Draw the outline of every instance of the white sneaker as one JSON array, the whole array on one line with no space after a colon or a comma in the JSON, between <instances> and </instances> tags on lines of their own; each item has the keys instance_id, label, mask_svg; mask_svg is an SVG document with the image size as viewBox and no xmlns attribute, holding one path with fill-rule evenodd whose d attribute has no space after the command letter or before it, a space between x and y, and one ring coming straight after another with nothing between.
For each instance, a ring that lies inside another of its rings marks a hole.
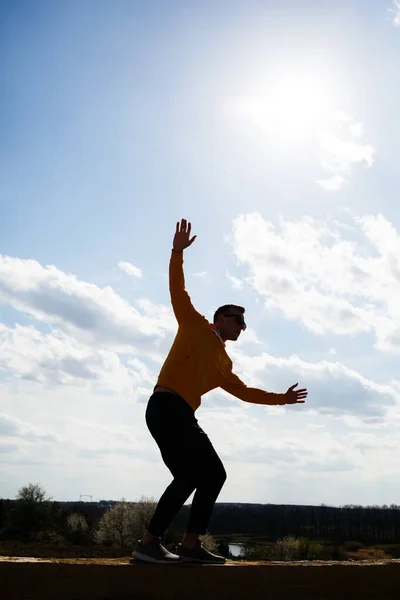
<instances>
[{"instance_id":1,"label":"white sneaker","mask_svg":"<svg viewBox=\"0 0 400 600\"><path fill-rule=\"evenodd\" d=\"M178 553L183 562L187 562L207 564L225 564L226 560L224 557L214 554L210 552L205 548L201 544L200 540L197 540L195 547L190 549L180 544L178 546Z\"/></svg>"},{"instance_id":2,"label":"white sneaker","mask_svg":"<svg viewBox=\"0 0 400 600\"><path fill-rule=\"evenodd\" d=\"M161 543L159 539L157 539L148 544L144 544L140 541L137 542L135 546L132 554L135 559L149 563L162 564L177 564L181 562L181 560L179 556L168 551Z\"/></svg>"}]
</instances>

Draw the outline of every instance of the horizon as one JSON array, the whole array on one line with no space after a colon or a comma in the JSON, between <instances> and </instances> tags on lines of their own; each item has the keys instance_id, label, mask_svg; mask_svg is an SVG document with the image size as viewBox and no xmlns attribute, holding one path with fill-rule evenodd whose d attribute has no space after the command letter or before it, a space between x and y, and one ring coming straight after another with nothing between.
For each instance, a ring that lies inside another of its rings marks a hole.
<instances>
[{"instance_id":1,"label":"horizon","mask_svg":"<svg viewBox=\"0 0 400 600\"><path fill-rule=\"evenodd\" d=\"M400 510L400 505L390 504L392 505L360 505L352 504L338 505L320 504L316 505L312 504L306 504L258 502L222 502L217 500L215 506L227 505L244 506L291 506L307 508L322 508L345 509L365 509L396 510ZM88 500L62 500L49 497L43 501L49 502L53 502L61 504L91 504L112 503L116 504L121 503L134 504L144 499L140 498L133 500L127 500L123 498L116 500L112 499ZM18 498L6 498L0 497L0 500L12 501L16 501ZM191 503L186 502L182 507L190 508ZM153 500L149 498L145 498L145 500Z\"/></svg>"}]
</instances>

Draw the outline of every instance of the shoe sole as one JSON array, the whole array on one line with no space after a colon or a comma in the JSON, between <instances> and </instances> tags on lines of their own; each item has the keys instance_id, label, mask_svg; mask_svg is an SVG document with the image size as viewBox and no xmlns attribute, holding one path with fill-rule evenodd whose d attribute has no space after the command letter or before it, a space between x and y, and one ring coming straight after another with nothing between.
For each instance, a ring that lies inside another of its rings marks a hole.
<instances>
[{"instance_id":1,"label":"shoe sole","mask_svg":"<svg viewBox=\"0 0 400 600\"><path fill-rule=\"evenodd\" d=\"M155 564L167 564L169 565L178 564L182 562L179 556L177 559L157 559L150 556L142 553L138 551L134 551L132 554L133 558L134 558L139 561L144 562Z\"/></svg>"}]
</instances>

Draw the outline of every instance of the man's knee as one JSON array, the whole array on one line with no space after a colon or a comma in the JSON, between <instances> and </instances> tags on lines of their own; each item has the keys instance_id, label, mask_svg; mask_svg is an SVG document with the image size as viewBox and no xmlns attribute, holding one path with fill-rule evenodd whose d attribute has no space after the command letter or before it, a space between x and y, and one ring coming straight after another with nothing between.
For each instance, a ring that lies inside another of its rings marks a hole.
<instances>
[{"instance_id":1,"label":"man's knee","mask_svg":"<svg viewBox=\"0 0 400 600\"><path fill-rule=\"evenodd\" d=\"M218 461L213 461L209 466L207 471L202 473L204 479L208 486L213 486L216 488L221 488L224 484L227 478L227 473L222 463L219 459Z\"/></svg>"},{"instance_id":2,"label":"man's knee","mask_svg":"<svg viewBox=\"0 0 400 600\"><path fill-rule=\"evenodd\" d=\"M219 481L222 487L224 484L227 478L227 474L225 469L221 462L221 464L219 470Z\"/></svg>"}]
</instances>

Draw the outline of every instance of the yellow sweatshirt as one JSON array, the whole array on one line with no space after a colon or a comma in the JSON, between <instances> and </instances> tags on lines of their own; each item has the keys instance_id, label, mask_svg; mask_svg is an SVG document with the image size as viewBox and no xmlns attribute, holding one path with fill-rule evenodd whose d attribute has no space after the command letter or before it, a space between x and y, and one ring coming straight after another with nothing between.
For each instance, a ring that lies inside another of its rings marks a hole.
<instances>
[{"instance_id":1,"label":"yellow sweatshirt","mask_svg":"<svg viewBox=\"0 0 400 600\"><path fill-rule=\"evenodd\" d=\"M225 345L213 332L207 319L196 311L185 288L183 265L183 252L179 253L172 251L169 268L169 280L171 300L175 316L178 322L178 331L172 346L159 374L157 385L166 387L174 391L187 401L194 411L200 406L202 395L218 387L223 389L244 401L252 403L268 405L285 405L284 394L267 392L259 389L247 387L232 371L232 362L225 350Z\"/></svg>"}]
</instances>

